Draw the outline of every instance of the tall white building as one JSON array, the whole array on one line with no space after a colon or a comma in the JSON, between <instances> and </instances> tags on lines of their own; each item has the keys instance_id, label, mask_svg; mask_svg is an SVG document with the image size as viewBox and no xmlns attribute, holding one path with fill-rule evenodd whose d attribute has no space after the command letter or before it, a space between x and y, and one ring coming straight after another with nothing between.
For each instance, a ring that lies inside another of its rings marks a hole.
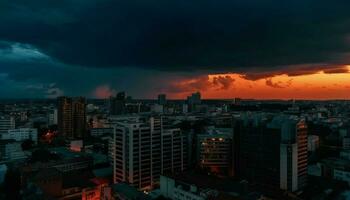
<instances>
[{"instance_id":1,"label":"tall white building","mask_svg":"<svg viewBox=\"0 0 350 200\"><path fill-rule=\"evenodd\" d=\"M38 138L38 133L37 129L29 128L21 128L17 129L13 129L9 130L6 132L2 133L0 137L1 137L2 140L7 140L12 139L16 141L23 141L28 139L32 140L35 144L37 144Z\"/></svg>"},{"instance_id":2,"label":"tall white building","mask_svg":"<svg viewBox=\"0 0 350 200\"><path fill-rule=\"evenodd\" d=\"M15 127L15 121L14 117L6 116L0 116L0 134L4 132L6 132L10 129L14 129Z\"/></svg>"},{"instance_id":3,"label":"tall white building","mask_svg":"<svg viewBox=\"0 0 350 200\"><path fill-rule=\"evenodd\" d=\"M308 142L307 137L307 126L303 120L298 121L290 120L286 121L282 124L281 133L280 156L280 188L289 191L294 192L301 189L306 186L307 172L307 161L308 151L307 146Z\"/></svg>"},{"instance_id":4,"label":"tall white building","mask_svg":"<svg viewBox=\"0 0 350 200\"><path fill-rule=\"evenodd\" d=\"M135 187L140 189L147 190L153 188L154 185L158 184L162 173L181 171L185 169L186 151L184 148L186 143L179 129L169 129L163 130L162 121L162 117L130 117L128 118L120 118L119 120L115 119L113 124L114 132L113 142L111 144L110 152L113 158L114 174L114 183L122 182L126 182Z\"/></svg>"}]
</instances>

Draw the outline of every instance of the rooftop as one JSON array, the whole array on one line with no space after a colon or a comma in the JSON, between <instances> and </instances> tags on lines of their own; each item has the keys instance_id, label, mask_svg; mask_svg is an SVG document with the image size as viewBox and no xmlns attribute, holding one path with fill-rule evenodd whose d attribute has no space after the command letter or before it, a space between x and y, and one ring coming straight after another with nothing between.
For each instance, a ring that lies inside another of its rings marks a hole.
<instances>
[{"instance_id":1,"label":"rooftop","mask_svg":"<svg viewBox=\"0 0 350 200\"><path fill-rule=\"evenodd\" d=\"M184 173L173 175L166 175L169 177L174 179L179 182L181 182L187 184L191 184L195 185L200 188L205 189L214 189L219 191L228 192L233 192L240 193L244 192L244 186L243 182L236 180L228 178L221 178L213 176L190 172L186 172Z\"/></svg>"},{"instance_id":2,"label":"rooftop","mask_svg":"<svg viewBox=\"0 0 350 200\"><path fill-rule=\"evenodd\" d=\"M120 194L128 198L129 199L151 199L147 195L139 191L135 188L125 183L117 183L119 184L115 184L112 186L113 192Z\"/></svg>"}]
</instances>

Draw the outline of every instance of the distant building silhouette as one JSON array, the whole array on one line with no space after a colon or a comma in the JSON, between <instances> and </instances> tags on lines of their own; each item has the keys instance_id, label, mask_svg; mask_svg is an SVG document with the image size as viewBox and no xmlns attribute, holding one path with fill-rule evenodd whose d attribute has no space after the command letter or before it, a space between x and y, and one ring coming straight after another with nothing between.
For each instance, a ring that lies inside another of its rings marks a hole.
<instances>
[{"instance_id":1,"label":"distant building silhouette","mask_svg":"<svg viewBox=\"0 0 350 200\"><path fill-rule=\"evenodd\" d=\"M196 107L196 106L201 104L201 96L200 92L195 92L197 93L192 93L192 95L187 97L187 102L189 111L191 111L191 112L195 111Z\"/></svg>"},{"instance_id":2,"label":"distant building silhouette","mask_svg":"<svg viewBox=\"0 0 350 200\"><path fill-rule=\"evenodd\" d=\"M110 97L110 114L113 115L121 115L126 113L126 93L124 92L120 92L114 97Z\"/></svg>"},{"instance_id":3,"label":"distant building silhouette","mask_svg":"<svg viewBox=\"0 0 350 200\"><path fill-rule=\"evenodd\" d=\"M166 96L166 94L159 94L158 97L158 104L161 105L166 105L167 101Z\"/></svg>"}]
</instances>

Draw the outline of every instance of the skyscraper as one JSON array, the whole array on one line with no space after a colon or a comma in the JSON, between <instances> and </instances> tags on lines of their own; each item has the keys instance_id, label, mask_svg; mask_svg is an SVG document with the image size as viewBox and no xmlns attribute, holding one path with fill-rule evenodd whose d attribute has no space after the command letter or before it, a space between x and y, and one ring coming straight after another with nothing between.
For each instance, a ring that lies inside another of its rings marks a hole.
<instances>
[{"instance_id":1,"label":"skyscraper","mask_svg":"<svg viewBox=\"0 0 350 200\"><path fill-rule=\"evenodd\" d=\"M171 129L163 130L162 121L162 117L133 117L135 118L124 119L112 125L114 128L114 135L112 153L113 157L114 175L114 183L126 182L140 189L146 190L154 187L159 182L161 173L172 172L179 172L185 169L186 156L185 143L185 137L182 136L180 129Z\"/></svg>"},{"instance_id":2,"label":"skyscraper","mask_svg":"<svg viewBox=\"0 0 350 200\"><path fill-rule=\"evenodd\" d=\"M58 100L58 129L60 133L68 139L76 139L81 138L84 136L86 129L86 103L85 98L81 97L74 98L66 97L59 97Z\"/></svg>"},{"instance_id":3,"label":"skyscraper","mask_svg":"<svg viewBox=\"0 0 350 200\"><path fill-rule=\"evenodd\" d=\"M236 125L240 128L236 128L234 134L235 139L234 147L236 152L238 147L239 147L238 151L239 155L235 154L235 160L236 170L235 174L255 184L256 186L264 191L273 191L279 188L279 183L280 179L279 175L280 161L279 163L280 137L280 133L278 129L271 129L267 127L266 123L269 123L259 118L261 117L256 115L254 116L245 116L239 121L240 125Z\"/></svg>"},{"instance_id":4,"label":"skyscraper","mask_svg":"<svg viewBox=\"0 0 350 200\"><path fill-rule=\"evenodd\" d=\"M304 120L298 121L286 121L282 126L282 135L280 149L280 188L286 190L294 192L305 187L307 183L307 163L308 159L307 140L307 127Z\"/></svg>"},{"instance_id":5,"label":"skyscraper","mask_svg":"<svg viewBox=\"0 0 350 200\"><path fill-rule=\"evenodd\" d=\"M238 145L239 149L235 148L235 162L239 163L237 167L239 175L254 183L265 192L272 194L281 189L291 192L295 192L302 189L306 186L307 180L307 127L304 120L289 116L266 116L256 114L248 117L244 116L242 119L235 122L234 137L234 146Z\"/></svg>"}]
</instances>

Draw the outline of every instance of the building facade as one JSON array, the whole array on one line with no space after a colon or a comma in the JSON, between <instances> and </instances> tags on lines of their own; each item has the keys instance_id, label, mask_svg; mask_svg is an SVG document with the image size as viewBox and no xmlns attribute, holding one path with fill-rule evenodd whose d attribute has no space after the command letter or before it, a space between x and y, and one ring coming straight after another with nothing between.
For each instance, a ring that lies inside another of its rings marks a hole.
<instances>
[{"instance_id":1,"label":"building facade","mask_svg":"<svg viewBox=\"0 0 350 200\"><path fill-rule=\"evenodd\" d=\"M206 169L215 174L229 176L233 176L233 137L233 133L232 129L228 128L225 132L221 132L221 131L217 129L210 133L202 134L198 135L199 156L199 163L201 168Z\"/></svg>"},{"instance_id":2,"label":"building facade","mask_svg":"<svg viewBox=\"0 0 350 200\"><path fill-rule=\"evenodd\" d=\"M5 140L8 139L12 139L16 141L22 141L30 139L31 140L36 144L38 140L38 133L37 129L29 128L21 128L17 129L12 129L0 135L1 139Z\"/></svg>"},{"instance_id":3,"label":"building facade","mask_svg":"<svg viewBox=\"0 0 350 200\"><path fill-rule=\"evenodd\" d=\"M286 121L282 126L281 130L282 134L280 154L280 188L286 190L293 192L301 189L305 187L307 183L307 160L308 154L307 127L304 121L298 121L300 122L292 121Z\"/></svg>"},{"instance_id":4,"label":"building facade","mask_svg":"<svg viewBox=\"0 0 350 200\"><path fill-rule=\"evenodd\" d=\"M81 97L74 98L66 97L59 97L58 100L58 129L60 133L68 139L78 139L83 137L86 131L86 103L85 98Z\"/></svg>"},{"instance_id":5,"label":"building facade","mask_svg":"<svg viewBox=\"0 0 350 200\"><path fill-rule=\"evenodd\" d=\"M308 153L307 126L304 120L295 118L290 116L266 116L255 114L255 115L243 118L236 122L234 134L234 146L237 146L234 151L234 158L237 163L235 169L238 171L237 174L256 184L263 191L274 194L280 189L292 192L303 190L307 183L307 169Z\"/></svg>"},{"instance_id":6,"label":"building facade","mask_svg":"<svg viewBox=\"0 0 350 200\"><path fill-rule=\"evenodd\" d=\"M14 117L8 116L0 116L0 134L9 131L7 130L14 129L15 127L15 121Z\"/></svg>"},{"instance_id":7,"label":"building facade","mask_svg":"<svg viewBox=\"0 0 350 200\"><path fill-rule=\"evenodd\" d=\"M185 137L183 137L179 129L173 129L163 130L162 123L162 117L147 117L142 119L137 117L125 121L114 124L114 136L111 151L113 157L114 175L114 183L126 182L140 189L147 190L152 188L159 183L160 176L162 173L182 171L186 168L185 160L186 161Z\"/></svg>"},{"instance_id":8,"label":"building facade","mask_svg":"<svg viewBox=\"0 0 350 200\"><path fill-rule=\"evenodd\" d=\"M22 150L21 142L18 142L12 139L8 140L0 140L0 162L4 162L18 160L22 160L27 158L31 155L30 152Z\"/></svg>"}]
</instances>

